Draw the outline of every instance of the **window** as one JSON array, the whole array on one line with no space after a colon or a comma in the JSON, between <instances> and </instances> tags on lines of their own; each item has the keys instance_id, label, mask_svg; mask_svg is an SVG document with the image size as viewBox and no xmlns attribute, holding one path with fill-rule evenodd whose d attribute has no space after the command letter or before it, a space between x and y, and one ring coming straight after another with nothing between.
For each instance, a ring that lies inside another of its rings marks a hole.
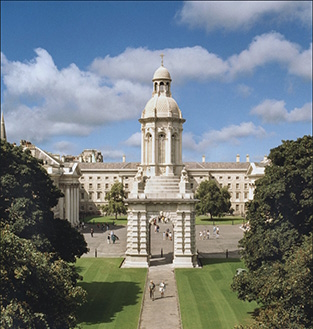
<instances>
[{"instance_id":1,"label":"window","mask_svg":"<svg viewBox=\"0 0 313 329\"><path fill-rule=\"evenodd\" d=\"M202 178L204 177L200 176L200 180L204 179Z\"/></svg>"},{"instance_id":2,"label":"window","mask_svg":"<svg viewBox=\"0 0 313 329\"><path fill-rule=\"evenodd\" d=\"M84 180L85 177L83 176L82 175L81 180Z\"/></svg>"},{"instance_id":3,"label":"window","mask_svg":"<svg viewBox=\"0 0 313 329\"><path fill-rule=\"evenodd\" d=\"M84 189L84 184L81 184L81 189Z\"/></svg>"},{"instance_id":4,"label":"window","mask_svg":"<svg viewBox=\"0 0 313 329\"><path fill-rule=\"evenodd\" d=\"M97 198L98 200L101 199L101 192L97 192Z\"/></svg>"},{"instance_id":5,"label":"window","mask_svg":"<svg viewBox=\"0 0 313 329\"><path fill-rule=\"evenodd\" d=\"M89 180L92 180L92 176L89 176Z\"/></svg>"},{"instance_id":6,"label":"window","mask_svg":"<svg viewBox=\"0 0 313 329\"><path fill-rule=\"evenodd\" d=\"M107 180L110 178L107 176L104 178Z\"/></svg>"},{"instance_id":7,"label":"window","mask_svg":"<svg viewBox=\"0 0 313 329\"><path fill-rule=\"evenodd\" d=\"M128 180L128 178L129 177L125 176L125 180Z\"/></svg>"},{"instance_id":8,"label":"window","mask_svg":"<svg viewBox=\"0 0 313 329\"><path fill-rule=\"evenodd\" d=\"M129 186L129 184L126 183L125 186L126 190Z\"/></svg>"},{"instance_id":9,"label":"window","mask_svg":"<svg viewBox=\"0 0 313 329\"><path fill-rule=\"evenodd\" d=\"M236 185L236 189L239 189L240 188L240 184L238 182Z\"/></svg>"},{"instance_id":10,"label":"window","mask_svg":"<svg viewBox=\"0 0 313 329\"><path fill-rule=\"evenodd\" d=\"M193 187L193 183L190 184L191 190Z\"/></svg>"},{"instance_id":11,"label":"window","mask_svg":"<svg viewBox=\"0 0 313 329\"><path fill-rule=\"evenodd\" d=\"M245 190L246 189L248 188L248 184L246 182L244 185Z\"/></svg>"},{"instance_id":12,"label":"window","mask_svg":"<svg viewBox=\"0 0 313 329\"><path fill-rule=\"evenodd\" d=\"M89 200L92 200L92 192L90 192L89 195Z\"/></svg>"},{"instance_id":13,"label":"window","mask_svg":"<svg viewBox=\"0 0 313 329\"><path fill-rule=\"evenodd\" d=\"M84 193L81 193L81 198L83 201L84 197Z\"/></svg>"},{"instance_id":14,"label":"window","mask_svg":"<svg viewBox=\"0 0 313 329\"><path fill-rule=\"evenodd\" d=\"M93 188L92 187L92 183L89 184L89 189Z\"/></svg>"},{"instance_id":15,"label":"window","mask_svg":"<svg viewBox=\"0 0 313 329\"><path fill-rule=\"evenodd\" d=\"M219 176L219 179L222 180L223 178L223 176Z\"/></svg>"},{"instance_id":16,"label":"window","mask_svg":"<svg viewBox=\"0 0 313 329\"><path fill-rule=\"evenodd\" d=\"M239 211L239 205L237 203L236 207L236 211Z\"/></svg>"},{"instance_id":17,"label":"window","mask_svg":"<svg viewBox=\"0 0 313 329\"><path fill-rule=\"evenodd\" d=\"M236 176L236 180L239 180L239 176Z\"/></svg>"},{"instance_id":18,"label":"window","mask_svg":"<svg viewBox=\"0 0 313 329\"><path fill-rule=\"evenodd\" d=\"M98 175L97 180L100 180L102 178L99 176Z\"/></svg>"},{"instance_id":19,"label":"window","mask_svg":"<svg viewBox=\"0 0 313 329\"><path fill-rule=\"evenodd\" d=\"M114 176L114 180L118 179L116 178L118 177Z\"/></svg>"},{"instance_id":20,"label":"window","mask_svg":"<svg viewBox=\"0 0 313 329\"><path fill-rule=\"evenodd\" d=\"M98 190L99 189L101 188L101 184L98 183L97 186Z\"/></svg>"},{"instance_id":21,"label":"window","mask_svg":"<svg viewBox=\"0 0 313 329\"><path fill-rule=\"evenodd\" d=\"M107 189L109 188L109 184L107 182L105 185L106 190Z\"/></svg>"},{"instance_id":22,"label":"window","mask_svg":"<svg viewBox=\"0 0 313 329\"><path fill-rule=\"evenodd\" d=\"M228 180L232 179L231 178L231 176L228 176Z\"/></svg>"},{"instance_id":23,"label":"window","mask_svg":"<svg viewBox=\"0 0 313 329\"><path fill-rule=\"evenodd\" d=\"M248 193L246 191L244 194L244 198L247 199L248 199Z\"/></svg>"},{"instance_id":24,"label":"window","mask_svg":"<svg viewBox=\"0 0 313 329\"><path fill-rule=\"evenodd\" d=\"M240 195L241 194L237 192L236 195L236 199L239 199Z\"/></svg>"},{"instance_id":25,"label":"window","mask_svg":"<svg viewBox=\"0 0 313 329\"><path fill-rule=\"evenodd\" d=\"M231 183L228 183L227 187L228 185L228 188L231 188Z\"/></svg>"}]
</instances>

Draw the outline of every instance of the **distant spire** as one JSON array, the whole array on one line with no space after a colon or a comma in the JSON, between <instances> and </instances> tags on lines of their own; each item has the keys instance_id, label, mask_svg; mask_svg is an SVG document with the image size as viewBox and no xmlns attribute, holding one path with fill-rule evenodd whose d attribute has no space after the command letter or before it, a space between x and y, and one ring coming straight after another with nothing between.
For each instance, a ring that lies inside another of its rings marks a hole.
<instances>
[{"instance_id":1,"label":"distant spire","mask_svg":"<svg viewBox=\"0 0 313 329\"><path fill-rule=\"evenodd\" d=\"M2 111L1 120L1 140L3 140L7 141L5 126L4 118L3 113Z\"/></svg>"},{"instance_id":2,"label":"distant spire","mask_svg":"<svg viewBox=\"0 0 313 329\"><path fill-rule=\"evenodd\" d=\"M164 54L162 52L160 56L161 58L161 66L163 66L163 60Z\"/></svg>"}]
</instances>

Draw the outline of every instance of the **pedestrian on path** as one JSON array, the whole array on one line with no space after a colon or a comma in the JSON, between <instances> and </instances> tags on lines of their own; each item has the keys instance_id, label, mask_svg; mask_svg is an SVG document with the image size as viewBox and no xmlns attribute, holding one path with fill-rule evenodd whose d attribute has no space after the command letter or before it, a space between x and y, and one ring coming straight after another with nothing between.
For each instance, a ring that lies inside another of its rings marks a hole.
<instances>
[{"instance_id":1,"label":"pedestrian on path","mask_svg":"<svg viewBox=\"0 0 313 329\"><path fill-rule=\"evenodd\" d=\"M92 227L90 233L91 231L91 237L93 237L94 231L94 229Z\"/></svg>"},{"instance_id":2,"label":"pedestrian on path","mask_svg":"<svg viewBox=\"0 0 313 329\"><path fill-rule=\"evenodd\" d=\"M153 279L152 281L151 279L149 286L149 290L150 300L151 298L153 302L154 300L155 285L153 281Z\"/></svg>"},{"instance_id":3,"label":"pedestrian on path","mask_svg":"<svg viewBox=\"0 0 313 329\"><path fill-rule=\"evenodd\" d=\"M107 243L110 244L110 234L108 234L107 239Z\"/></svg>"},{"instance_id":4,"label":"pedestrian on path","mask_svg":"<svg viewBox=\"0 0 313 329\"><path fill-rule=\"evenodd\" d=\"M159 290L161 294L161 298L164 297L165 289L166 286L164 281L162 281L159 286L160 286L159 289Z\"/></svg>"}]
</instances>

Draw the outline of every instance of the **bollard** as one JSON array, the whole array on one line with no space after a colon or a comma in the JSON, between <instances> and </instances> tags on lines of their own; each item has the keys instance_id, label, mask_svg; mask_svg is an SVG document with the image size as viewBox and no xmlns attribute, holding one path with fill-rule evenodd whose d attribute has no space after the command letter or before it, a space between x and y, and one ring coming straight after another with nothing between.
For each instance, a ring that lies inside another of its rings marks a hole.
<instances>
[{"instance_id":1,"label":"bollard","mask_svg":"<svg viewBox=\"0 0 313 329\"><path fill-rule=\"evenodd\" d=\"M226 259L228 259L228 249L226 249Z\"/></svg>"},{"instance_id":2,"label":"bollard","mask_svg":"<svg viewBox=\"0 0 313 329\"><path fill-rule=\"evenodd\" d=\"M161 248L161 257L163 257L163 248Z\"/></svg>"},{"instance_id":3,"label":"bollard","mask_svg":"<svg viewBox=\"0 0 313 329\"><path fill-rule=\"evenodd\" d=\"M95 249L95 258L97 258L97 249Z\"/></svg>"}]
</instances>

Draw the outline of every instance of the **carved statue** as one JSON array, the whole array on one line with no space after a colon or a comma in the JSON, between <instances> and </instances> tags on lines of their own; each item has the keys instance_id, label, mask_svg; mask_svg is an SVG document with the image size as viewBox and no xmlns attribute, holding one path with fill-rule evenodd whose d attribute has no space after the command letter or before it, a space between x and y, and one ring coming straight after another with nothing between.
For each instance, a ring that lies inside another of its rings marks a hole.
<instances>
[{"instance_id":1,"label":"carved statue","mask_svg":"<svg viewBox=\"0 0 313 329\"><path fill-rule=\"evenodd\" d=\"M135 181L140 182L144 181L143 180L143 172L142 167L138 167L138 170L135 176Z\"/></svg>"},{"instance_id":2,"label":"carved statue","mask_svg":"<svg viewBox=\"0 0 313 329\"><path fill-rule=\"evenodd\" d=\"M184 167L181 172L181 182L183 182L188 183L189 181L187 172L185 168L186 167Z\"/></svg>"}]
</instances>

